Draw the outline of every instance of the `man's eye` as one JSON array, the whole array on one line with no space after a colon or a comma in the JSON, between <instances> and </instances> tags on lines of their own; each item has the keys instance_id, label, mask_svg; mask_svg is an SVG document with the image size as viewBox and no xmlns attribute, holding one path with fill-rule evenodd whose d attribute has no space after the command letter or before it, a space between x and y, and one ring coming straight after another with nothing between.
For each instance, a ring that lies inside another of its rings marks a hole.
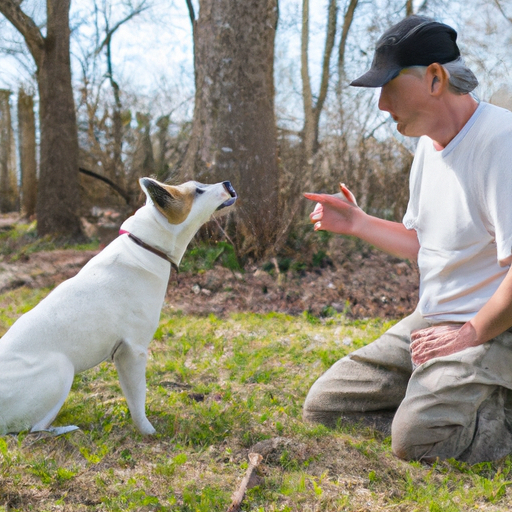
<instances>
[{"instance_id":1,"label":"man's eye","mask_svg":"<svg viewBox=\"0 0 512 512\"><path fill-rule=\"evenodd\" d=\"M199 195L204 193L205 191L205 190L200 188L196 188L196 194Z\"/></svg>"}]
</instances>

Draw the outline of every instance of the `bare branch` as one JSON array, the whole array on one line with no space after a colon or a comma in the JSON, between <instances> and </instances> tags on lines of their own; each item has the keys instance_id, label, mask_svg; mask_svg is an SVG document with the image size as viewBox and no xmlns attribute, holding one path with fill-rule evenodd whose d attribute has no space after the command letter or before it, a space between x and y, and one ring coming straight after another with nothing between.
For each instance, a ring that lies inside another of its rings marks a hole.
<instances>
[{"instance_id":1,"label":"bare branch","mask_svg":"<svg viewBox=\"0 0 512 512\"><path fill-rule=\"evenodd\" d=\"M512 23L512 17L509 17L506 13L502 5L500 0L494 0L494 2L500 12L504 17L505 19L511 23Z\"/></svg>"},{"instance_id":2,"label":"bare branch","mask_svg":"<svg viewBox=\"0 0 512 512\"><path fill-rule=\"evenodd\" d=\"M12 0L0 0L0 11L21 34L25 40L28 48L33 57L37 67L41 64L44 48L45 41L39 29L32 19L21 10L19 3Z\"/></svg>"},{"instance_id":3,"label":"bare branch","mask_svg":"<svg viewBox=\"0 0 512 512\"><path fill-rule=\"evenodd\" d=\"M318 126L320 115L327 95L330 75L330 61L335 40L336 32L337 6L336 0L330 0L329 2L327 32L324 56L323 63L321 83L319 94L315 108L315 125Z\"/></svg>"},{"instance_id":4,"label":"bare branch","mask_svg":"<svg viewBox=\"0 0 512 512\"><path fill-rule=\"evenodd\" d=\"M313 108L313 102L309 72L308 56L309 36L309 0L303 0L302 19L301 51L301 71L303 90L304 106L307 118L308 113L311 113Z\"/></svg>"},{"instance_id":5,"label":"bare branch","mask_svg":"<svg viewBox=\"0 0 512 512\"><path fill-rule=\"evenodd\" d=\"M359 0L351 0L344 15L343 25L341 38L339 47L338 58L338 70L340 79L340 83L344 74L344 64L346 48L346 44L348 36L353 20L355 11L357 7Z\"/></svg>"},{"instance_id":6,"label":"bare branch","mask_svg":"<svg viewBox=\"0 0 512 512\"><path fill-rule=\"evenodd\" d=\"M193 29L194 29L196 19L195 12L193 5L191 1L192 0L186 0L187 7L188 9L189 15Z\"/></svg>"},{"instance_id":7,"label":"bare branch","mask_svg":"<svg viewBox=\"0 0 512 512\"><path fill-rule=\"evenodd\" d=\"M139 6L132 11L126 16L118 22L110 29L107 28L107 32L105 38L98 47L96 51L96 55L100 53L104 47L108 45L114 33L124 24L143 12L150 8L150 6L146 4L146 0L143 0Z\"/></svg>"},{"instance_id":8,"label":"bare branch","mask_svg":"<svg viewBox=\"0 0 512 512\"><path fill-rule=\"evenodd\" d=\"M130 197L128 193L121 187L115 183L111 180L99 174L84 168L79 167L79 172L83 174L97 179L104 182L108 185L120 195L121 195L128 205L130 203Z\"/></svg>"}]
</instances>

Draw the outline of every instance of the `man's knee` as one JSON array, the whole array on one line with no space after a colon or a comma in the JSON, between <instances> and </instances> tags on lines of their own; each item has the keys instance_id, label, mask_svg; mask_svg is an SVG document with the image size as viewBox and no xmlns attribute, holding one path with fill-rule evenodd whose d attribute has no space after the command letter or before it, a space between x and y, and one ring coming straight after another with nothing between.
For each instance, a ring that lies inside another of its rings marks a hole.
<instances>
[{"instance_id":1,"label":"man's knee","mask_svg":"<svg viewBox=\"0 0 512 512\"><path fill-rule=\"evenodd\" d=\"M395 455L401 459L406 460L418 460L427 461L431 460L435 442L429 439L428 427L416 418L409 416L406 421L401 421L401 418L397 414L393 423L391 431L392 445L392 450Z\"/></svg>"},{"instance_id":2,"label":"man's knee","mask_svg":"<svg viewBox=\"0 0 512 512\"><path fill-rule=\"evenodd\" d=\"M411 425L412 428L406 425L401 425L397 428L395 420L392 425L391 435L392 441L392 450L395 455L401 459L406 460L419 460L421 457L421 453L418 453L417 439L415 435L415 428Z\"/></svg>"},{"instance_id":3,"label":"man's knee","mask_svg":"<svg viewBox=\"0 0 512 512\"><path fill-rule=\"evenodd\" d=\"M343 400L340 399L340 394L329 375L332 373L332 368L313 383L306 397L303 408L303 419L308 422L323 424L330 427L334 427L340 417L340 413L343 408ZM340 360L335 364L340 365Z\"/></svg>"},{"instance_id":4,"label":"man's knee","mask_svg":"<svg viewBox=\"0 0 512 512\"><path fill-rule=\"evenodd\" d=\"M456 458L470 445L474 432L474 425L465 425L463 421L448 420L449 415L444 414L445 421L434 411L423 410L415 411L413 407L407 408L402 405L395 415L391 430L392 442L392 451L398 457L404 460L433 461L438 458L444 460L450 458Z\"/></svg>"}]
</instances>

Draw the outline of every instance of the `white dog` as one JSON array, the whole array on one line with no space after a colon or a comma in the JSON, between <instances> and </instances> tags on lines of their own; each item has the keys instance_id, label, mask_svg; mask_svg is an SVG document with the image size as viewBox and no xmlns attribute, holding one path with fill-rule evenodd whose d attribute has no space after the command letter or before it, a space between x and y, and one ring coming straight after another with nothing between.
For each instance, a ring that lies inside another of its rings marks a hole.
<instances>
[{"instance_id":1,"label":"white dog","mask_svg":"<svg viewBox=\"0 0 512 512\"><path fill-rule=\"evenodd\" d=\"M146 204L123 223L120 236L84 266L77 275L61 284L33 309L21 317L0 340L0 435L29 429L33 432L49 429L69 393L75 375L108 359L114 361L133 421L142 434L156 433L145 413L146 382L145 373L148 346L157 327L168 283L171 267L179 264L188 244L199 228L216 210L233 205L237 195L229 182L207 185L191 181L177 187L165 185L149 178L141 178L140 184L147 197ZM76 429L63 427L58 433Z\"/></svg>"}]
</instances>

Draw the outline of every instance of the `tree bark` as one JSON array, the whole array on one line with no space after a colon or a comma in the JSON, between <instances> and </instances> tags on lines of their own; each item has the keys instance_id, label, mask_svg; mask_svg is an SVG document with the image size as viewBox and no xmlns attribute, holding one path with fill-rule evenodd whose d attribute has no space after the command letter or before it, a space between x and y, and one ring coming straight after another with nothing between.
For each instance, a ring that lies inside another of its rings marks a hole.
<instances>
[{"instance_id":1,"label":"tree bark","mask_svg":"<svg viewBox=\"0 0 512 512\"><path fill-rule=\"evenodd\" d=\"M15 161L13 151L13 134L9 99L12 91L2 89L0 92L0 212L5 213L17 210L18 196Z\"/></svg>"},{"instance_id":2,"label":"tree bark","mask_svg":"<svg viewBox=\"0 0 512 512\"><path fill-rule=\"evenodd\" d=\"M0 0L0 11L17 29L23 36L36 64L39 95L39 108L41 137L40 146L40 173L36 211L38 224L38 234L75 238L82 236L79 214L80 203L78 173L78 143L76 117L71 78L69 38L70 40L69 17L70 0L47 0L47 34L44 38L33 20L22 11L18 2L11 0Z\"/></svg>"},{"instance_id":3,"label":"tree bark","mask_svg":"<svg viewBox=\"0 0 512 512\"><path fill-rule=\"evenodd\" d=\"M39 188L37 204L38 235L48 234L75 237L81 235L79 214L78 146L76 115L71 81L69 13L70 0L47 0L47 34L45 41L43 57L38 68L38 82L40 101L40 127L41 131Z\"/></svg>"},{"instance_id":4,"label":"tree bark","mask_svg":"<svg viewBox=\"0 0 512 512\"><path fill-rule=\"evenodd\" d=\"M30 217L36 213L37 189L37 174L36 151L36 134L33 96L25 93L21 87L18 93L18 131L22 195L21 208L22 214L27 217Z\"/></svg>"},{"instance_id":5,"label":"tree bark","mask_svg":"<svg viewBox=\"0 0 512 512\"><path fill-rule=\"evenodd\" d=\"M196 86L195 107L192 134L182 168L183 175L202 181L210 182L230 180L239 194L236 213L232 216L231 235L239 255L250 254L258 257L271 248L280 224L278 197L279 171L277 157L277 133L275 120L273 70L275 33L278 16L277 0L200 0L199 18L194 21L194 53Z\"/></svg>"},{"instance_id":6,"label":"tree bark","mask_svg":"<svg viewBox=\"0 0 512 512\"><path fill-rule=\"evenodd\" d=\"M308 63L309 55L308 49L309 45L309 0L303 0L302 27L301 58L301 70L303 89L304 114L305 118L303 130L303 141L306 163L311 166L314 155L318 152L319 146L319 126L320 118L327 95L330 76L330 61L334 45L336 32L337 4L336 0L329 0L327 30L325 47L323 59L321 83L318 98L314 104L309 74L309 67Z\"/></svg>"}]
</instances>

